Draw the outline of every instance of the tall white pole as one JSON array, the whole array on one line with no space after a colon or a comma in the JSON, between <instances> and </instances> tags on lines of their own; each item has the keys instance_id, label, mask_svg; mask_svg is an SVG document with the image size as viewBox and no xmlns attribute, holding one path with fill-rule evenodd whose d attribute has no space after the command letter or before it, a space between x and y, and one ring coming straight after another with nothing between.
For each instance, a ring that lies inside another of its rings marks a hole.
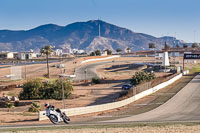
<instances>
[{"instance_id":1,"label":"tall white pole","mask_svg":"<svg viewBox=\"0 0 200 133\"><path fill-rule=\"evenodd\" d=\"M100 23L99 25L99 39L100 37Z\"/></svg>"}]
</instances>

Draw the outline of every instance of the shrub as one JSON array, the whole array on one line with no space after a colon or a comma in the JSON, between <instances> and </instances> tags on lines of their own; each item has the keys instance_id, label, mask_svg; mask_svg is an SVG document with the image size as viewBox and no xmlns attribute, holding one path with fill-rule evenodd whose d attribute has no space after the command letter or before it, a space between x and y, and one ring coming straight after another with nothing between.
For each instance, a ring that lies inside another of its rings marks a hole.
<instances>
[{"instance_id":1,"label":"shrub","mask_svg":"<svg viewBox=\"0 0 200 133\"><path fill-rule=\"evenodd\" d=\"M59 79L51 81L45 82L40 81L42 80L36 79L34 80L30 80L26 82L23 86L23 91L20 93L19 98L22 100L26 100L43 99L55 99L57 100L62 99L62 85L63 83L64 93L65 98L68 98L73 90L73 86L72 86L71 82L65 79L61 80Z\"/></svg>"},{"instance_id":2,"label":"shrub","mask_svg":"<svg viewBox=\"0 0 200 133\"><path fill-rule=\"evenodd\" d=\"M5 102L4 107L9 109L8 110L10 113L10 109L14 108L14 106L15 108L14 103L9 102Z\"/></svg>"},{"instance_id":3,"label":"shrub","mask_svg":"<svg viewBox=\"0 0 200 133\"><path fill-rule=\"evenodd\" d=\"M68 80L64 80L60 79L62 80L57 80L53 81L51 85L52 85L52 86L49 91L52 92L53 92L51 97L54 99L60 100L61 98L62 100L62 85L63 83L64 93L65 98L69 97L70 96L72 91L73 91L73 87L70 81Z\"/></svg>"},{"instance_id":4,"label":"shrub","mask_svg":"<svg viewBox=\"0 0 200 133\"><path fill-rule=\"evenodd\" d=\"M26 100L33 99L40 99L44 96L40 94L43 93L44 87L43 83L40 81L42 80L36 79L33 80L30 80L25 83L24 83L23 87L23 91L20 93L19 98L20 99Z\"/></svg>"},{"instance_id":5,"label":"shrub","mask_svg":"<svg viewBox=\"0 0 200 133\"><path fill-rule=\"evenodd\" d=\"M101 51L100 50L96 50L95 53L96 56L101 56Z\"/></svg>"},{"instance_id":6,"label":"shrub","mask_svg":"<svg viewBox=\"0 0 200 133\"><path fill-rule=\"evenodd\" d=\"M133 74L133 77L130 79L131 83L131 84L136 85L140 84L141 83L146 81L150 81L155 78L155 74L153 73L140 72L136 72L134 76Z\"/></svg>"},{"instance_id":7,"label":"shrub","mask_svg":"<svg viewBox=\"0 0 200 133\"><path fill-rule=\"evenodd\" d=\"M92 52L91 51L90 56L95 56L95 52Z\"/></svg>"},{"instance_id":8,"label":"shrub","mask_svg":"<svg viewBox=\"0 0 200 133\"><path fill-rule=\"evenodd\" d=\"M99 84L100 83L100 79L96 77L95 77L93 78L92 79L92 83Z\"/></svg>"},{"instance_id":9,"label":"shrub","mask_svg":"<svg viewBox=\"0 0 200 133\"><path fill-rule=\"evenodd\" d=\"M32 102L32 104L28 111L31 112L37 112L41 111L40 105L39 104L34 102L33 104Z\"/></svg>"}]
</instances>

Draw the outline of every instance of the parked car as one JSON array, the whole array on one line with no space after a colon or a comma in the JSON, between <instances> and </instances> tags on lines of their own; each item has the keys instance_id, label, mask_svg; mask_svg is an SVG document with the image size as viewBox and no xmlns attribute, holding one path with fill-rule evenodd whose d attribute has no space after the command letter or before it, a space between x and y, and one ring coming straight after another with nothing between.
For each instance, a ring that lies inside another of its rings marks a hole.
<instances>
[{"instance_id":1,"label":"parked car","mask_svg":"<svg viewBox=\"0 0 200 133\"><path fill-rule=\"evenodd\" d=\"M124 84L123 86L122 84L122 89L124 90L128 90L133 87L132 86L131 84Z\"/></svg>"}]
</instances>

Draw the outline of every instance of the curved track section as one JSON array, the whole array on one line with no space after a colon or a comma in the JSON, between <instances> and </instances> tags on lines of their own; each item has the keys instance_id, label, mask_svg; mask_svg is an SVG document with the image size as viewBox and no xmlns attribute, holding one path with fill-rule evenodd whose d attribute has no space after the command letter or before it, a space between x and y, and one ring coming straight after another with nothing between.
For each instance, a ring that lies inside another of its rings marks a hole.
<instances>
[{"instance_id":1,"label":"curved track section","mask_svg":"<svg viewBox=\"0 0 200 133\"><path fill-rule=\"evenodd\" d=\"M175 121L200 121L200 75L197 75L194 79L189 82L186 86L173 97L168 101L164 104L153 110L145 113L129 117L118 119L107 121L105 122L156 122Z\"/></svg>"},{"instance_id":2,"label":"curved track section","mask_svg":"<svg viewBox=\"0 0 200 133\"><path fill-rule=\"evenodd\" d=\"M106 63L112 63L110 62L99 62L101 63L97 63L85 65L77 69L76 68L75 74L76 76L75 81L88 80L89 80L95 77L99 78L99 77L96 72L96 66L105 64Z\"/></svg>"}]
</instances>

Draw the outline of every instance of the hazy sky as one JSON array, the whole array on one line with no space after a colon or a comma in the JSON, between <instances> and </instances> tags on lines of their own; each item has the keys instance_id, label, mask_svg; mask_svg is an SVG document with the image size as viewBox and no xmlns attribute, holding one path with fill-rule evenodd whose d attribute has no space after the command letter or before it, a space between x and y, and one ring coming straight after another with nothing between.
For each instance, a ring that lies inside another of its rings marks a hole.
<instances>
[{"instance_id":1,"label":"hazy sky","mask_svg":"<svg viewBox=\"0 0 200 133\"><path fill-rule=\"evenodd\" d=\"M99 18L104 21L123 27L130 29L135 32L146 33L157 37L169 35L170 36L175 36L179 39L184 40L188 42L192 42L196 41L200 42L200 0L0 0L0 29L21 30L25 30L33 28L43 24L52 23L64 26L71 23L79 21L85 21L97 19Z\"/></svg>"}]
</instances>

